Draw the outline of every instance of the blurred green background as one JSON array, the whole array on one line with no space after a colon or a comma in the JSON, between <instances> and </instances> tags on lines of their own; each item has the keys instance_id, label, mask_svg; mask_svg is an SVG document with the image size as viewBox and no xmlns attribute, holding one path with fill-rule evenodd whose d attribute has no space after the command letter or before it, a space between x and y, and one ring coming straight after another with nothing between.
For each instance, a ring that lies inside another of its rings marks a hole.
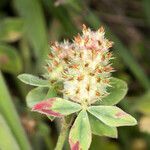
<instances>
[{"instance_id":1,"label":"blurred green background","mask_svg":"<svg viewBox=\"0 0 150 150\"><path fill-rule=\"evenodd\" d=\"M105 28L107 38L111 39L115 43L112 50L116 58L113 65L116 71L113 75L124 80L128 83L129 89L128 94L124 100L118 104L119 106L135 117L138 121L138 125L134 127L120 127L118 131L118 139L114 139L103 137L93 136L93 140L90 150L150 150L150 83L149 79L150 71L149 67L150 63L150 0L65 0L0 0L0 150L53 150L56 143L60 128L60 124L58 120L52 122L42 115L30 112L26 105L25 97L31 87L23 84L17 79L17 75L24 72L36 75L41 75L44 68L44 61L49 50L48 42L57 40L61 42L64 38L69 39L79 32L81 32L82 24L85 24L93 29L98 29L102 24ZM67 141L66 140L65 150L69 149Z\"/></svg>"}]
</instances>

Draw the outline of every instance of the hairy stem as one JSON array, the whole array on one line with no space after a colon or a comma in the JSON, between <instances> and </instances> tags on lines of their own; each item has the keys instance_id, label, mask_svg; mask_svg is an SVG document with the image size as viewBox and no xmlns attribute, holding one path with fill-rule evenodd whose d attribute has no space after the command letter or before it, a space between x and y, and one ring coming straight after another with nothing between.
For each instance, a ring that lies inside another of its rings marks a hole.
<instances>
[{"instance_id":1,"label":"hairy stem","mask_svg":"<svg viewBox=\"0 0 150 150\"><path fill-rule=\"evenodd\" d=\"M55 150L62 150L65 142L65 140L67 136L69 129L69 128L72 124L72 123L74 120L74 116L70 117L72 118L64 118L66 117L62 118L62 124L60 134L58 138L57 144L56 145Z\"/></svg>"},{"instance_id":2,"label":"hairy stem","mask_svg":"<svg viewBox=\"0 0 150 150\"><path fill-rule=\"evenodd\" d=\"M63 118L62 121L62 125L59 137L58 138L57 144L56 145L55 150L62 150L64 145L65 140L67 135L68 130L68 126L65 120L65 118Z\"/></svg>"}]
</instances>

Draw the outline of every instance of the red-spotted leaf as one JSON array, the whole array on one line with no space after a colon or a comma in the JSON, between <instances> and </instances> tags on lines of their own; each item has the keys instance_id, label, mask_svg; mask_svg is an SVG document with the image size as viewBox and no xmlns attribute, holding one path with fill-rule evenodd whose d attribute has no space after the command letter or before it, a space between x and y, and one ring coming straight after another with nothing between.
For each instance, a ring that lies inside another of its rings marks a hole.
<instances>
[{"instance_id":1,"label":"red-spotted leaf","mask_svg":"<svg viewBox=\"0 0 150 150\"><path fill-rule=\"evenodd\" d=\"M48 89L50 90L48 91L46 96L45 99L52 98L53 97L57 97L57 91L53 88L52 87ZM55 118L56 117L52 116L47 115L48 118L52 121L55 119Z\"/></svg>"},{"instance_id":2,"label":"red-spotted leaf","mask_svg":"<svg viewBox=\"0 0 150 150\"><path fill-rule=\"evenodd\" d=\"M46 100L40 102L33 106L32 111L36 111L42 114L58 117L62 117L62 116L71 114L76 112L80 110L81 110L81 105L78 104L64 99L55 97L56 98L50 98Z\"/></svg>"},{"instance_id":3,"label":"red-spotted leaf","mask_svg":"<svg viewBox=\"0 0 150 150\"><path fill-rule=\"evenodd\" d=\"M31 108L36 104L46 99L54 97L57 97L57 94L55 90L51 87L52 88L44 87L37 87L33 89L27 94L26 98L26 102L28 107Z\"/></svg>"},{"instance_id":4,"label":"red-spotted leaf","mask_svg":"<svg viewBox=\"0 0 150 150\"><path fill-rule=\"evenodd\" d=\"M111 127L105 124L97 118L89 113L88 115L89 117L91 128L93 134L101 136L106 136L114 138L117 138L118 137L117 128L115 127Z\"/></svg>"},{"instance_id":5,"label":"red-spotted leaf","mask_svg":"<svg viewBox=\"0 0 150 150\"><path fill-rule=\"evenodd\" d=\"M38 103L44 100L44 99L53 98L51 97L56 97L57 95L56 91L55 89L51 87L52 88L44 87L37 87L33 89L28 93L28 95L26 97L26 102L28 107L31 108ZM54 117L52 116L47 116L51 121L54 120Z\"/></svg>"},{"instance_id":6,"label":"red-spotted leaf","mask_svg":"<svg viewBox=\"0 0 150 150\"><path fill-rule=\"evenodd\" d=\"M119 108L115 106L93 106L89 107L88 111L97 118L101 121L109 126L115 127L122 126L127 126L136 125L137 123L137 121L130 115L125 112Z\"/></svg>"},{"instance_id":7,"label":"red-spotted leaf","mask_svg":"<svg viewBox=\"0 0 150 150\"><path fill-rule=\"evenodd\" d=\"M69 141L71 149L72 150L88 150L89 147L91 143L91 132L90 125L87 113L86 111L82 110L78 115L70 131L69 137Z\"/></svg>"}]
</instances>

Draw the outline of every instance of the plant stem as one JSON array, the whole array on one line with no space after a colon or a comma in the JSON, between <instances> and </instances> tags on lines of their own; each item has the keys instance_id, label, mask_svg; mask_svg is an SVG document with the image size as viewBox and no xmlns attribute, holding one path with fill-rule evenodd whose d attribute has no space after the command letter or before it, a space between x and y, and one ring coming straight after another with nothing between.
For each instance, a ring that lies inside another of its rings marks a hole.
<instances>
[{"instance_id":1,"label":"plant stem","mask_svg":"<svg viewBox=\"0 0 150 150\"><path fill-rule=\"evenodd\" d=\"M62 125L59 137L56 145L55 150L62 150L64 145L65 141L68 131L69 126L66 122L64 117L62 120Z\"/></svg>"}]
</instances>

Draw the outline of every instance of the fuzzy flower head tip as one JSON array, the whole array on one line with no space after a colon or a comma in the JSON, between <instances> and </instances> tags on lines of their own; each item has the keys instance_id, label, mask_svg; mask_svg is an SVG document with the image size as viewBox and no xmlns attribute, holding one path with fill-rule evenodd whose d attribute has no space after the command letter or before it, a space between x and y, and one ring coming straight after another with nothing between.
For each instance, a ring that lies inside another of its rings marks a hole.
<instances>
[{"instance_id":1,"label":"fuzzy flower head tip","mask_svg":"<svg viewBox=\"0 0 150 150\"><path fill-rule=\"evenodd\" d=\"M63 85L62 93L64 98L82 104L90 105L94 103L99 100L101 100L108 95L107 88L110 84L111 72L114 71L109 60L113 59L112 54L109 50L112 46L113 42L112 42L105 38L105 34L103 26L97 30L99 31L92 31L83 24L82 35L78 34L78 35L74 37L73 41L70 43L69 41L65 41L61 43L56 42L51 45L51 51L48 58L47 63L47 73L46 75L50 81L62 81Z\"/></svg>"}]
</instances>

